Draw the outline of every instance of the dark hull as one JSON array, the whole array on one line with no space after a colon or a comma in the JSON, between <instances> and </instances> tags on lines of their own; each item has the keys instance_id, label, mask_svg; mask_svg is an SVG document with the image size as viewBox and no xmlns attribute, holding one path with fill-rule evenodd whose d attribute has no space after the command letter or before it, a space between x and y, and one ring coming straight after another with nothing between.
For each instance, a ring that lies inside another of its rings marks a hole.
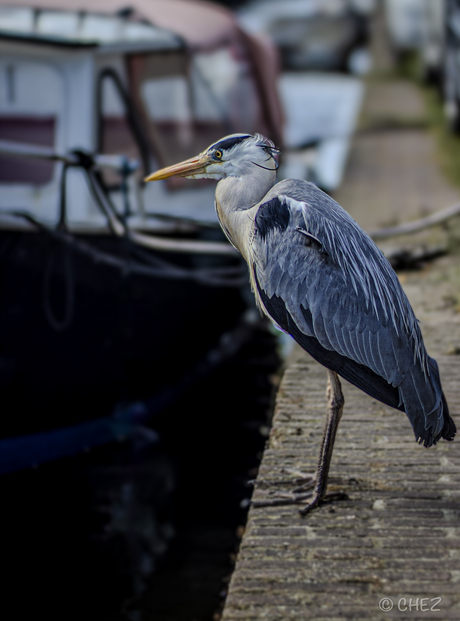
<instances>
[{"instance_id":1,"label":"dark hull","mask_svg":"<svg viewBox=\"0 0 460 621\"><path fill-rule=\"evenodd\" d=\"M0 423L0 438L41 432L54 428L72 425L111 415L120 404L151 398L167 386L171 392L218 341L221 334L235 325L246 307L239 289L207 286L185 280L173 280L126 274L115 268L102 265L51 240L45 234L2 232L0 238L0 385L4 415ZM121 240L104 237L85 239L92 246L118 257L127 257ZM200 259L186 257L170 257L185 268Z\"/></svg>"}]
</instances>

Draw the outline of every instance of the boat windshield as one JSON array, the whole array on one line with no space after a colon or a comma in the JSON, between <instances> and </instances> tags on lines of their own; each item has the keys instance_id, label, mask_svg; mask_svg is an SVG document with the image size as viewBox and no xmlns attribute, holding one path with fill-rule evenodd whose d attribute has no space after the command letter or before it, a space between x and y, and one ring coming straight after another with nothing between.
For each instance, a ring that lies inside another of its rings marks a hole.
<instances>
[{"instance_id":1,"label":"boat windshield","mask_svg":"<svg viewBox=\"0 0 460 621\"><path fill-rule=\"evenodd\" d=\"M262 115L255 80L244 49L235 44L214 51L187 56L180 52L131 56L129 62L129 73L131 77L131 90L148 129L150 141L153 146L158 165L166 166L195 155L226 134L237 132L254 133L261 124Z\"/></svg>"}]
</instances>

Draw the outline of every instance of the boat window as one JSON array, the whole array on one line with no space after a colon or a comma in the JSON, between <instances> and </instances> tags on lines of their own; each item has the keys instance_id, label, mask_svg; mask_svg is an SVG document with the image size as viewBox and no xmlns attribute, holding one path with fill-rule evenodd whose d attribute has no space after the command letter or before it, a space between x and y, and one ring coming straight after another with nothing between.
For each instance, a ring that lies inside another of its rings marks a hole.
<instances>
[{"instance_id":1,"label":"boat window","mask_svg":"<svg viewBox=\"0 0 460 621\"><path fill-rule=\"evenodd\" d=\"M21 143L50 147L55 147L59 121L63 105L62 83L59 74L52 68L44 64L3 59L0 62L0 139ZM56 163L29 158L15 158L0 155L0 183L44 185L52 180Z\"/></svg>"},{"instance_id":2,"label":"boat window","mask_svg":"<svg viewBox=\"0 0 460 621\"><path fill-rule=\"evenodd\" d=\"M99 116L100 120L98 152L103 154L122 155L136 160L142 164L144 161L129 118L129 112L126 101L123 96L122 87L116 75L110 71L101 76L99 99ZM119 187L121 180L120 176L113 170L104 168L102 172L103 181L109 189ZM139 180L149 172L142 167L135 174Z\"/></svg>"},{"instance_id":3,"label":"boat window","mask_svg":"<svg viewBox=\"0 0 460 621\"><path fill-rule=\"evenodd\" d=\"M242 49L235 46L229 46L212 52L196 54L190 58L179 52L172 52L132 56L128 62L134 96L149 129L149 135L159 165L169 165L192 156L223 136L235 132L253 133L260 125L261 114L255 81L249 64Z\"/></svg>"},{"instance_id":4,"label":"boat window","mask_svg":"<svg viewBox=\"0 0 460 621\"><path fill-rule=\"evenodd\" d=\"M208 123L217 127L219 116L225 123L229 131L236 132L255 133L261 122L261 110L256 86L252 70L243 48L234 45L209 53L203 53L195 55L192 67L192 79L194 98L194 113L198 130L204 127ZM209 143L221 137L223 133L212 137Z\"/></svg>"}]
</instances>

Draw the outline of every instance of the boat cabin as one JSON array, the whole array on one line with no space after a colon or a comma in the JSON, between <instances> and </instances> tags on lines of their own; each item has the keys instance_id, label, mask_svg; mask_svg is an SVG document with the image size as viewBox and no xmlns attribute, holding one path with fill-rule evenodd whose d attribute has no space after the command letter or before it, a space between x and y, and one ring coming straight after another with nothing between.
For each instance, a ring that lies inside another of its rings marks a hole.
<instances>
[{"instance_id":1,"label":"boat cabin","mask_svg":"<svg viewBox=\"0 0 460 621\"><path fill-rule=\"evenodd\" d=\"M210 49L191 49L182 37L150 23L129 9L114 14L16 6L0 6L0 179L0 228L30 228L30 222L10 214L26 212L49 227L65 219L67 231L79 233L110 231L106 215L95 198L85 170L85 156L92 158L96 174L118 215L134 230L169 233L184 230L184 224L173 218L216 224L213 204L214 182L190 183L181 179L145 185L142 180L148 172L194 155L225 134L240 131L267 131L258 80L246 48L234 40Z\"/></svg>"}]
</instances>

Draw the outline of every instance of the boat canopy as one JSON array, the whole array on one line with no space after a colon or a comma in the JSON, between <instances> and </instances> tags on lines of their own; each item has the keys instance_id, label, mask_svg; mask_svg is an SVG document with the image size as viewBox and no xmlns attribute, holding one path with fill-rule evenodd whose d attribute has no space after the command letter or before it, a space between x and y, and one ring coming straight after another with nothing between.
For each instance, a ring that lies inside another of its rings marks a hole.
<instances>
[{"instance_id":1,"label":"boat canopy","mask_svg":"<svg viewBox=\"0 0 460 621\"><path fill-rule=\"evenodd\" d=\"M29 4L29 14L23 13L24 28L34 30L33 14L51 10L80 13L86 12L130 16L133 22L138 21L138 31L134 25L125 29L126 36L148 37L148 27L142 28L143 21L178 34L184 39L190 48L204 51L218 48L240 38L241 30L235 17L231 11L207 2L183 0L132 0L127 4L125 0L40 0L28 3L27 0L0 0L0 6L9 9L23 9ZM104 37L106 32L111 32L107 21L102 25L98 25L93 21L87 24L88 33L93 38ZM45 21L52 19L48 12ZM69 23L67 27L73 30L74 26ZM86 37L87 33L82 32L82 40ZM114 26L116 18L112 17Z\"/></svg>"},{"instance_id":2,"label":"boat canopy","mask_svg":"<svg viewBox=\"0 0 460 621\"><path fill-rule=\"evenodd\" d=\"M277 89L277 84L280 68L278 53L273 43L265 36L246 33L239 24L235 16L230 10L202 0L130 0L127 8L126 0L36 0L32 3L36 15L45 10L103 13L107 15L129 17L129 25L124 26L125 37L133 40L132 36L137 31L144 41L152 25L180 36L191 52L211 52L223 48L246 49L256 79L266 124L271 138L282 148L283 136L282 129L284 118ZM19 8L29 5L27 0L0 0L0 7ZM114 33L117 26L115 20L112 27L106 22L106 31ZM158 31L155 36L158 42Z\"/></svg>"}]
</instances>

